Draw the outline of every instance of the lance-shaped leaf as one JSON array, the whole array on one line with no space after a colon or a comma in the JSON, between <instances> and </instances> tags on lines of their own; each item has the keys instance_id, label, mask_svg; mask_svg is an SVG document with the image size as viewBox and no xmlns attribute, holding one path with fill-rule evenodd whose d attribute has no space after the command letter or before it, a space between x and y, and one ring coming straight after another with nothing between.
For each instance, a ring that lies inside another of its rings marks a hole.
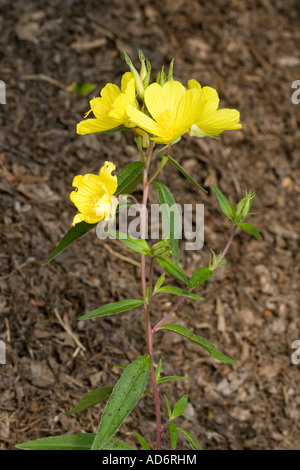
<instances>
[{"instance_id":1,"label":"lance-shaped leaf","mask_svg":"<svg viewBox=\"0 0 300 470\"><path fill-rule=\"evenodd\" d=\"M145 164L144 162L134 162L130 163L121 170L117 175L118 185L115 196L122 194L130 194L134 191L141 180L139 176Z\"/></svg>"},{"instance_id":2,"label":"lance-shaped leaf","mask_svg":"<svg viewBox=\"0 0 300 470\"><path fill-rule=\"evenodd\" d=\"M197 295L193 293L186 291L183 290L179 288L171 286L163 286L162 288L156 289L155 294L160 293L168 293L172 294L189 298L195 300L204 300L204 298Z\"/></svg>"},{"instance_id":3,"label":"lance-shaped leaf","mask_svg":"<svg viewBox=\"0 0 300 470\"><path fill-rule=\"evenodd\" d=\"M125 233L116 231L111 229L107 230L107 232L112 236L118 239L131 249L136 252L147 255L151 256L151 250L146 240L142 239L137 239L130 236Z\"/></svg>"},{"instance_id":4,"label":"lance-shaped leaf","mask_svg":"<svg viewBox=\"0 0 300 470\"><path fill-rule=\"evenodd\" d=\"M178 435L176 425L172 422L174 421L170 421L169 426L170 440L171 444L171 448L172 450L176 450L177 445Z\"/></svg>"},{"instance_id":5,"label":"lance-shaped leaf","mask_svg":"<svg viewBox=\"0 0 300 470\"><path fill-rule=\"evenodd\" d=\"M89 224L83 221L82 221L70 229L67 233L62 239L58 245L53 251L48 258L43 264L44 266L48 263L66 248L76 241L93 228L97 225L97 223L93 224Z\"/></svg>"},{"instance_id":6,"label":"lance-shaped leaf","mask_svg":"<svg viewBox=\"0 0 300 470\"><path fill-rule=\"evenodd\" d=\"M189 443L191 446L193 450L203 450L199 444L193 436L187 431L182 428L178 427L177 426L177 431L181 433Z\"/></svg>"},{"instance_id":7,"label":"lance-shaped leaf","mask_svg":"<svg viewBox=\"0 0 300 470\"><path fill-rule=\"evenodd\" d=\"M262 238L260 234L257 229L253 225L246 223L237 223L238 227L247 232L251 234L260 239Z\"/></svg>"},{"instance_id":8,"label":"lance-shaped leaf","mask_svg":"<svg viewBox=\"0 0 300 470\"><path fill-rule=\"evenodd\" d=\"M139 441L141 445L144 450L151 450L150 446L149 445L145 439L144 440L143 436L136 431L133 431Z\"/></svg>"},{"instance_id":9,"label":"lance-shaped leaf","mask_svg":"<svg viewBox=\"0 0 300 470\"><path fill-rule=\"evenodd\" d=\"M68 414L72 414L81 411L85 410L94 406L102 402L107 401L111 394L113 390L113 386L106 386L108 387L104 387L98 388L87 393L78 403L73 409L68 412Z\"/></svg>"},{"instance_id":10,"label":"lance-shaped leaf","mask_svg":"<svg viewBox=\"0 0 300 470\"><path fill-rule=\"evenodd\" d=\"M167 325L158 327L157 330L169 330L174 332L186 338L204 349L214 358L222 362L231 364L235 364L237 362L231 359L218 351L214 345L204 338L195 334L181 325L173 324L171 325Z\"/></svg>"},{"instance_id":11,"label":"lance-shaped leaf","mask_svg":"<svg viewBox=\"0 0 300 470\"><path fill-rule=\"evenodd\" d=\"M145 355L133 362L125 369L116 385L115 386L102 416L101 423L92 446L92 450L99 450L103 449L105 445L111 438L131 411L142 395L145 389L146 384L150 374L152 363L151 356Z\"/></svg>"},{"instance_id":12,"label":"lance-shaped leaf","mask_svg":"<svg viewBox=\"0 0 300 470\"><path fill-rule=\"evenodd\" d=\"M79 316L79 320L84 320L86 319L100 317L119 313L133 309L145 303L143 300L137 299L127 299L120 301L104 305L80 317Z\"/></svg>"},{"instance_id":13,"label":"lance-shaped leaf","mask_svg":"<svg viewBox=\"0 0 300 470\"><path fill-rule=\"evenodd\" d=\"M213 273L213 271L206 267L200 267L195 271L191 277L189 282L188 285L189 288L193 288L203 283L209 278L210 278Z\"/></svg>"},{"instance_id":14,"label":"lance-shaped leaf","mask_svg":"<svg viewBox=\"0 0 300 470\"><path fill-rule=\"evenodd\" d=\"M212 183L212 187L216 194L221 208L224 214L233 222L235 222L236 218L236 211L232 204L228 201L224 194L214 185Z\"/></svg>"},{"instance_id":15,"label":"lance-shaped leaf","mask_svg":"<svg viewBox=\"0 0 300 470\"><path fill-rule=\"evenodd\" d=\"M185 409L188 401L188 399L187 395L185 395L179 399L175 405L171 416L171 419L174 419L180 416L185 413Z\"/></svg>"},{"instance_id":16,"label":"lance-shaped leaf","mask_svg":"<svg viewBox=\"0 0 300 470\"><path fill-rule=\"evenodd\" d=\"M174 263L178 265L179 259L179 255L178 238L180 238L182 229L182 225L181 214L179 210L175 200L171 192L166 186L159 182L155 181L154 183L156 187L157 192L160 205L160 210L162 214L162 221L164 229L164 238L168 238L170 247L172 250L172 254Z\"/></svg>"},{"instance_id":17,"label":"lance-shaped leaf","mask_svg":"<svg viewBox=\"0 0 300 470\"><path fill-rule=\"evenodd\" d=\"M198 184L191 175L189 175L183 167L174 159L169 155L168 156L169 161L183 174L183 175L199 189L207 193L207 191Z\"/></svg>"},{"instance_id":18,"label":"lance-shaped leaf","mask_svg":"<svg viewBox=\"0 0 300 470\"><path fill-rule=\"evenodd\" d=\"M188 282L185 275L180 267L166 258L164 258L156 257L157 262L167 271L171 274L176 277L182 281L186 284L188 284Z\"/></svg>"},{"instance_id":19,"label":"lance-shaped leaf","mask_svg":"<svg viewBox=\"0 0 300 470\"><path fill-rule=\"evenodd\" d=\"M94 441L96 434L94 433L85 433L81 434L68 434L59 436L49 437L39 439L23 443L16 445L17 448L27 450L91 450L92 445ZM115 439L110 439L103 448L103 450L137 450L129 445L119 440Z\"/></svg>"},{"instance_id":20,"label":"lance-shaped leaf","mask_svg":"<svg viewBox=\"0 0 300 470\"><path fill-rule=\"evenodd\" d=\"M169 382L173 381L190 380L189 378L180 376L164 376L166 377L161 377L157 379L157 384Z\"/></svg>"},{"instance_id":21,"label":"lance-shaped leaf","mask_svg":"<svg viewBox=\"0 0 300 470\"><path fill-rule=\"evenodd\" d=\"M172 413L171 407L168 399L166 395L164 393L164 397L165 399L168 412L169 419L171 419Z\"/></svg>"}]
</instances>

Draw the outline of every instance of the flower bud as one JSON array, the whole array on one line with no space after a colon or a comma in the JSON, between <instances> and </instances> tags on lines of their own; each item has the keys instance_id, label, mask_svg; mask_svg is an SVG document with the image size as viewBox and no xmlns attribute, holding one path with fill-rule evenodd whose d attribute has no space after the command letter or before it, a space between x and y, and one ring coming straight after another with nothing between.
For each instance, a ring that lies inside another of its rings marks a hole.
<instances>
[{"instance_id":1,"label":"flower bud","mask_svg":"<svg viewBox=\"0 0 300 470\"><path fill-rule=\"evenodd\" d=\"M242 222L249 216L250 209L252 205L255 196L255 192L250 192L252 191L247 192L246 190L246 194L245 196L238 204L236 208L236 215L237 221Z\"/></svg>"},{"instance_id":2,"label":"flower bud","mask_svg":"<svg viewBox=\"0 0 300 470\"><path fill-rule=\"evenodd\" d=\"M172 253L172 249L169 247L168 240L164 239L153 245L151 252L153 257L158 257L165 258L169 257Z\"/></svg>"},{"instance_id":3,"label":"flower bud","mask_svg":"<svg viewBox=\"0 0 300 470\"><path fill-rule=\"evenodd\" d=\"M147 70L145 62L145 57L142 52L143 51L139 50L139 57L141 64L140 77L142 81L142 83L147 74Z\"/></svg>"},{"instance_id":4,"label":"flower bud","mask_svg":"<svg viewBox=\"0 0 300 470\"><path fill-rule=\"evenodd\" d=\"M126 52L124 51L125 60L130 69L130 70L134 76L135 80L135 83L137 92L141 99L143 99L145 90L143 85L142 80L138 72L133 65L131 60Z\"/></svg>"}]
</instances>

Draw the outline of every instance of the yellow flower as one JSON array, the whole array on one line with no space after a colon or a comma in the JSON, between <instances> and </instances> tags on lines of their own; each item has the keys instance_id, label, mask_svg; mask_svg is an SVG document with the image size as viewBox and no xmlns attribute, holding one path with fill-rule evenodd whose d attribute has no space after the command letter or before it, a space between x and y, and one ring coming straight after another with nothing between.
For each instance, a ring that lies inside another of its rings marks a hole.
<instances>
[{"instance_id":1,"label":"yellow flower","mask_svg":"<svg viewBox=\"0 0 300 470\"><path fill-rule=\"evenodd\" d=\"M240 113L234 109L217 109L219 105L219 98L216 90L210 87L205 87L201 88L201 85L195 80L188 81L189 89L196 89L201 90L203 97L205 97L204 103L205 103L197 119L189 131L189 136L202 137L208 136L211 137L215 137L222 133L225 130L239 129L243 126L239 123Z\"/></svg>"},{"instance_id":2,"label":"yellow flower","mask_svg":"<svg viewBox=\"0 0 300 470\"><path fill-rule=\"evenodd\" d=\"M78 123L77 126L77 134L88 134L106 131L114 128L120 125L124 125L127 127L131 127L126 111L127 105L135 105L136 99L135 84L135 80L131 72L128 72L123 75L121 83L121 91L116 84L108 83L101 91L101 97L93 98L90 102L91 109L84 115L87 117L91 111L95 115L95 119L87 119Z\"/></svg>"},{"instance_id":3,"label":"yellow flower","mask_svg":"<svg viewBox=\"0 0 300 470\"><path fill-rule=\"evenodd\" d=\"M127 113L132 123L154 135L153 140L158 143L166 144L170 143L188 131L195 122L201 111L204 105L204 98L201 90L194 88L187 90L179 81L169 81L162 86L157 83L153 83L146 88L144 96L145 106L152 117L148 116L131 105L127 105Z\"/></svg>"},{"instance_id":4,"label":"yellow flower","mask_svg":"<svg viewBox=\"0 0 300 470\"><path fill-rule=\"evenodd\" d=\"M76 190L71 192L70 197L71 201L75 204L80 213L75 216L73 220L73 226L78 223L84 221L90 224L96 223L103 219L107 221L113 219L115 214L118 203L117 197L113 196L117 188L117 176L111 174L116 168L114 164L106 161L104 165L100 170L99 175L90 174L74 176L72 185Z\"/></svg>"}]
</instances>

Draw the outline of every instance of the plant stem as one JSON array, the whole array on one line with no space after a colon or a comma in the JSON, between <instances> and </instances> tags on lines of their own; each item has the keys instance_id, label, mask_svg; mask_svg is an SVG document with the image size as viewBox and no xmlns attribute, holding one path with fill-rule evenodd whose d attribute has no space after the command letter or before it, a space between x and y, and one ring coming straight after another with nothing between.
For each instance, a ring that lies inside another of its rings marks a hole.
<instances>
[{"instance_id":1,"label":"plant stem","mask_svg":"<svg viewBox=\"0 0 300 470\"><path fill-rule=\"evenodd\" d=\"M153 149L153 141L151 141L150 145L147 152L146 163L144 167L143 174L143 196L141 209L140 213L141 239L146 239L146 235L147 211L147 205L149 190L148 179L148 175ZM143 299L146 303L146 257L142 253L141 258L141 279ZM146 327L146 338L148 354L150 354L150 347L148 329L148 320L149 314L148 310L148 306L145 302L144 309L147 322Z\"/></svg>"},{"instance_id":2,"label":"plant stem","mask_svg":"<svg viewBox=\"0 0 300 470\"><path fill-rule=\"evenodd\" d=\"M220 262L224 257L229 249L235 234L237 229L237 225L234 225L232 229L232 231L227 243L219 258L216 260L211 269L212 269L212 271L217 267Z\"/></svg>"},{"instance_id":3,"label":"plant stem","mask_svg":"<svg viewBox=\"0 0 300 470\"><path fill-rule=\"evenodd\" d=\"M141 223L141 239L146 239L147 219L147 206L149 191L149 184L148 179L149 169L153 152L154 144L152 140L148 149L146 162L143 173L143 197L140 215ZM153 358L153 336L150 319L150 308L152 289L153 258L151 257L149 269L149 302L144 304L145 315L146 319L146 341L148 354ZM151 370L151 375L156 411L157 433L157 443L156 447L159 451L161 447L161 438L162 432L160 408L160 404L156 379L153 364ZM146 270L145 255L141 255L141 278L143 297L144 302L146 302Z\"/></svg>"},{"instance_id":4,"label":"plant stem","mask_svg":"<svg viewBox=\"0 0 300 470\"><path fill-rule=\"evenodd\" d=\"M157 433L157 440L156 449L159 450L161 449L161 438L163 429L162 428L161 424L160 405L159 397L158 393L158 389L156 381L155 374L153 366L152 365L151 372L151 376L153 388L156 412Z\"/></svg>"}]
</instances>

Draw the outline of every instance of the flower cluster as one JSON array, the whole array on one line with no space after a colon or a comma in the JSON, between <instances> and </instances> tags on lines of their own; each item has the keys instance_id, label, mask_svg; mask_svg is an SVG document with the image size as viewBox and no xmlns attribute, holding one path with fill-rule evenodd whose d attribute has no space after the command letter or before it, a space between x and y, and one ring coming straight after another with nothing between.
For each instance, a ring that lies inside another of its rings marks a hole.
<instances>
[{"instance_id":1,"label":"flower cluster","mask_svg":"<svg viewBox=\"0 0 300 470\"><path fill-rule=\"evenodd\" d=\"M239 111L232 109L219 109L219 98L216 90L208 86L201 87L200 83L194 79L188 80L188 88L178 81L173 80L173 60L170 65L169 74L165 74L163 69L159 72L155 83L149 84L151 68L150 62L146 60L140 50L141 70L139 74L125 52L125 59L131 71L124 74L121 81L121 90L117 85L109 83L101 90L100 97L93 98L90 102L90 110L86 113L85 118L92 112L95 117L86 119L77 124L77 134L102 133L127 128L134 129L135 134L142 137L142 147L148 147L151 139L158 144L165 144L169 146L186 133L193 137L218 137L223 131L241 128ZM73 181L74 190L71 194L70 199L76 206L80 213L76 215L73 221L73 225L83 221L90 224L98 222L103 219L108 220L114 216L118 202L114 194L117 188L117 177L110 175L116 166L107 161L98 175L76 176Z\"/></svg>"},{"instance_id":2,"label":"flower cluster","mask_svg":"<svg viewBox=\"0 0 300 470\"><path fill-rule=\"evenodd\" d=\"M200 83L193 79L188 81L187 88L178 81L173 80L173 74L166 75L161 71L156 82L145 86L145 79L141 81L145 74L145 66L143 60L140 75L136 71L127 55L126 55L131 71L124 74L121 83L121 91L117 85L109 83L101 90L100 97L94 98L90 101L91 108L86 115L93 111L95 118L82 121L77 125L77 134L88 134L108 131L122 125L129 128L136 128L136 132L146 131L155 142L161 144L169 144L186 133L196 137L216 137L226 130L238 129L242 127L239 122L240 114L236 109L219 109L219 99L217 91L213 88L207 86L201 87ZM140 106L136 98L137 93L142 98Z\"/></svg>"}]
</instances>

